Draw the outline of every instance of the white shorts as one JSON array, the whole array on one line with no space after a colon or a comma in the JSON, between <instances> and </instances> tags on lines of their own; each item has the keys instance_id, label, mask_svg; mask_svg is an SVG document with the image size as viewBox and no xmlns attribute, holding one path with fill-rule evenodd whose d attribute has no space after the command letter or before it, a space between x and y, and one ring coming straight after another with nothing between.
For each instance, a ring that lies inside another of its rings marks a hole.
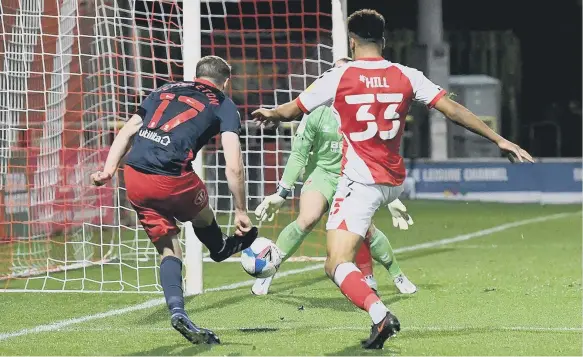
<instances>
[{"instance_id":1,"label":"white shorts","mask_svg":"<svg viewBox=\"0 0 583 357\"><path fill-rule=\"evenodd\" d=\"M374 185L367 185L355 182L342 175L339 180L337 188L329 213L326 229L329 230L339 229L348 231L359 235L364 238L368 229L371 224L373 215L380 206L385 205L397 199L403 190L403 186L391 186L372 184Z\"/></svg>"}]
</instances>

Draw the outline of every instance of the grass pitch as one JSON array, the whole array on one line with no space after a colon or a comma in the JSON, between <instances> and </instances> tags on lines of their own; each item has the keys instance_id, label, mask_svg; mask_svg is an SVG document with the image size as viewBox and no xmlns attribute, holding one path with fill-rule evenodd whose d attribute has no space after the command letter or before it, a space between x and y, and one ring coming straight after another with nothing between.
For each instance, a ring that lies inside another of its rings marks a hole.
<instances>
[{"instance_id":1,"label":"grass pitch","mask_svg":"<svg viewBox=\"0 0 583 357\"><path fill-rule=\"evenodd\" d=\"M539 355L582 355L582 288L581 284L582 240L580 206L554 206L414 201L406 203L416 223L408 232L395 231L387 211L378 214L374 223L388 235L394 248L402 252L397 257L405 274L420 288L413 296L398 295L382 266L376 265L375 270L383 300L401 320L403 330L397 337L389 340L382 351L363 351L358 341L367 337L370 323L367 313L355 309L326 277L318 263L285 263L275 281L269 296L257 297L250 294L250 280L237 263L205 264L205 288L213 290L202 295L188 298L186 309L197 324L215 330L224 344L217 346L191 346L169 326L169 316L160 294L1 293L2 311L0 318L0 355ZM323 252L321 231L311 235L301 254L317 255ZM261 233L275 240L278 228L266 228ZM288 218L281 218L278 227L284 226Z\"/></svg>"}]
</instances>

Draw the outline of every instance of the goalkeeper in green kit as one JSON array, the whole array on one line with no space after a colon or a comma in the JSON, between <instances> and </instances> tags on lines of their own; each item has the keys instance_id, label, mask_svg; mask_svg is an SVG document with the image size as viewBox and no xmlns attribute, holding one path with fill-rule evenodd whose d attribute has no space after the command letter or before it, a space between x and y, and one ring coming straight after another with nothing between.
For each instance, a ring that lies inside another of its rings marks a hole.
<instances>
[{"instance_id":1,"label":"goalkeeper in green kit","mask_svg":"<svg viewBox=\"0 0 583 357\"><path fill-rule=\"evenodd\" d=\"M283 229L275 243L283 254L284 261L295 253L305 238L330 208L340 175L342 155L342 138L337 121L330 107L321 106L308 115L304 116L298 127L292 147L292 151L285 168L283 176L279 184L278 192L265 198L255 211L258 221L272 220L285 201L301 172L305 167L304 182L300 199L300 210L298 218ZM356 258L356 264L365 276L367 284L376 291L377 284L373 277L371 256L387 269L399 291L405 294L413 294L417 289L403 274L397 262L388 238L372 224ZM400 200L396 200L387 205L393 217L393 226L406 230L413 222ZM274 276L264 279L257 279L252 288L253 295L266 295ZM336 61L335 66L340 66L352 60L347 58Z\"/></svg>"}]
</instances>

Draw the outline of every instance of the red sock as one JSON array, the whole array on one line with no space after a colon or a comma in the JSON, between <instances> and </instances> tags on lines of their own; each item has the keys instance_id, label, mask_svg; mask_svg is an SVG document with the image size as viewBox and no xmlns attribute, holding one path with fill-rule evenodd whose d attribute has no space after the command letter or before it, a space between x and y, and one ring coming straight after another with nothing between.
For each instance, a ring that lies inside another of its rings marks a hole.
<instances>
[{"instance_id":1,"label":"red sock","mask_svg":"<svg viewBox=\"0 0 583 357\"><path fill-rule=\"evenodd\" d=\"M370 243L368 239L365 239L361 245L356 255L355 260L355 264L365 277L373 275L372 258L370 250Z\"/></svg>"},{"instance_id":2,"label":"red sock","mask_svg":"<svg viewBox=\"0 0 583 357\"><path fill-rule=\"evenodd\" d=\"M367 284L364 279L364 275L362 273L353 263L347 262L338 265L334 274L334 280L344 295L356 306L364 310L369 311L371 305L381 300Z\"/></svg>"}]
</instances>

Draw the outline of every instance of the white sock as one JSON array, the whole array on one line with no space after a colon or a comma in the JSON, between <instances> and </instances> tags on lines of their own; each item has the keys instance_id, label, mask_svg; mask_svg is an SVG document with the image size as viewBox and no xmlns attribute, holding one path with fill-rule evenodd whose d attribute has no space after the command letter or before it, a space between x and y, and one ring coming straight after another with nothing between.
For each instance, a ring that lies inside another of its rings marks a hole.
<instances>
[{"instance_id":1,"label":"white sock","mask_svg":"<svg viewBox=\"0 0 583 357\"><path fill-rule=\"evenodd\" d=\"M388 311L387 307L379 300L371 305L369 310L368 312L374 324L378 323L384 319Z\"/></svg>"}]
</instances>

